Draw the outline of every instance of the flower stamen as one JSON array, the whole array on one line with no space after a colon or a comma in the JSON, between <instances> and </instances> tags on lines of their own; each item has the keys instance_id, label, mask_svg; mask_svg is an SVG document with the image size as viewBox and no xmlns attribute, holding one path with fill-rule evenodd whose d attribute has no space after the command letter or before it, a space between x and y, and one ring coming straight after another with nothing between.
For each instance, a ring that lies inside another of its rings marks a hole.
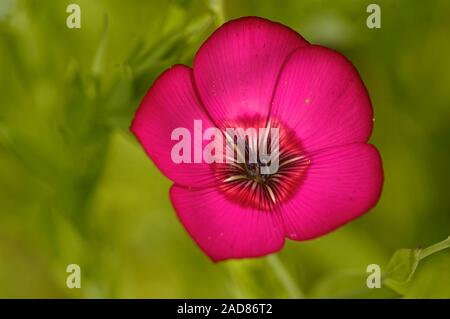
<instances>
[{"instance_id":1,"label":"flower stamen","mask_svg":"<svg viewBox=\"0 0 450 319\"><path fill-rule=\"evenodd\" d=\"M241 155L237 159L224 156L228 159L228 163L215 164L214 168L215 174L221 182L219 187L224 195L246 207L252 207L263 210L270 211L276 210L278 206L292 196L303 181L310 162L299 141L293 132L289 130L283 125L277 123L279 130L279 142L276 154L271 148L271 137L268 130L261 136L259 141L248 137L245 140L245 148L241 149L234 144L229 148L235 150L234 154ZM267 155L266 161L262 162L260 158L255 162L251 160L254 153L258 151L258 148L264 147L271 153ZM277 155L279 163L277 171L265 174L263 169L270 165L275 159ZM272 122L265 127L275 127ZM231 137L227 136L227 140L235 142ZM248 124L245 120L239 124ZM254 124L256 121L249 121Z\"/></svg>"}]
</instances>

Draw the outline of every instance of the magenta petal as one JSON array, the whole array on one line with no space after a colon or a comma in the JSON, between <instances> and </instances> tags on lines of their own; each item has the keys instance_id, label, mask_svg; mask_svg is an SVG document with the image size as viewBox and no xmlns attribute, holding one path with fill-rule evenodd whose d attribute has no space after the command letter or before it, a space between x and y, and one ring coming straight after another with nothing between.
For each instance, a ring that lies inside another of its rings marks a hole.
<instances>
[{"instance_id":1,"label":"magenta petal","mask_svg":"<svg viewBox=\"0 0 450 319\"><path fill-rule=\"evenodd\" d=\"M194 120L202 120L204 130L212 125L196 96L193 84L192 69L182 65L175 65L160 76L156 81L143 100L134 118L131 129L142 145L148 155L162 172L169 178L177 183L184 185L198 186L211 185L215 180L208 164L204 163L174 163L171 157L171 149L179 141L170 139L174 128L186 128L193 134ZM193 158L193 142L191 153Z\"/></svg>"},{"instance_id":2,"label":"magenta petal","mask_svg":"<svg viewBox=\"0 0 450 319\"><path fill-rule=\"evenodd\" d=\"M188 232L200 247L212 260L217 261L232 258L257 257L277 251L282 248L284 241L284 235L283 228L278 215L268 212L263 212L242 207L238 204L228 200L214 188L191 190L174 184L170 192L172 202L180 220Z\"/></svg>"},{"instance_id":3,"label":"magenta petal","mask_svg":"<svg viewBox=\"0 0 450 319\"><path fill-rule=\"evenodd\" d=\"M327 233L361 215L376 204L380 196L383 180L383 175L380 156L375 147L368 144L353 144L320 151L311 156L311 165L304 180L295 197L284 205L281 209L286 230L286 234L290 239L299 240L311 239Z\"/></svg>"},{"instance_id":4,"label":"magenta petal","mask_svg":"<svg viewBox=\"0 0 450 319\"><path fill-rule=\"evenodd\" d=\"M271 112L272 117L280 119L289 126L294 129L306 150L316 150L332 146L342 145L355 142L367 142L371 132L373 123L371 102L365 87L357 71L345 57L335 51L319 46L312 45L301 49L292 54L283 69L276 89Z\"/></svg>"},{"instance_id":5,"label":"magenta petal","mask_svg":"<svg viewBox=\"0 0 450 319\"><path fill-rule=\"evenodd\" d=\"M256 17L247 17L231 21L226 23L211 35L198 51L194 61L194 75L199 94L213 120L220 126L225 124L227 120L233 120L240 116L267 116L277 78L284 62L290 53L297 48L308 45L307 41L291 29L280 24Z\"/></svg>"}]
</instances>

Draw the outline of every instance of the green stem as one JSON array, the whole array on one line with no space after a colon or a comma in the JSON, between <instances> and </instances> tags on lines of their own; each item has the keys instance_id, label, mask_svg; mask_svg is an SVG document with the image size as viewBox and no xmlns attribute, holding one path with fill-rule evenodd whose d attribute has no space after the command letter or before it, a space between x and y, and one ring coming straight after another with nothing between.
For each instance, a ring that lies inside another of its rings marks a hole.
<instances>
[{"instance_id":1,"label":"green stem","mask_svg":"<svg viewBox=\"0 0 450 319\"><path fill-rule=\"evenodd\" d=\"M290 298L295 299L299 299L304 298L304 295L287 270L276 255L271 255L267 257L267 259L269 264L278 278L285 288L288 293Z\"/></svg>"},{"instance_id":2,"label":"green stem","mask_svg":"<svg viewBox=\"0 0 450 319\"><path fill-rule=\"evenodd\" d=\"M448 238L440 242L423 249L418 256L419 260L421 260L435 253L450 247L450 235Z\"/></svg>"}]
</instances>

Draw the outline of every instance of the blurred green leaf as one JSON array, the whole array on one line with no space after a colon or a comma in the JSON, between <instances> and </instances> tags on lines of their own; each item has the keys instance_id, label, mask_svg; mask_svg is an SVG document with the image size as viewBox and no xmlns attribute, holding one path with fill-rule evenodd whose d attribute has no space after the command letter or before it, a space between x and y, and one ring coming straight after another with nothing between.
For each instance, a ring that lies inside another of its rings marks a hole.
<instances>
[{"instance_id":1,"label":"blurred green leaf","mask_svg":"<svg viewBox=\"0 0 450 319\"><path fill-rule=\"evenodd\" d=\"M420 262L425 258L450 247L450 237L438 243L423 249L401 249L395 252L388 264L387 269L383 283L395 291L402 294L406 294L408 288L407 285L415 273Z\"/></svg>"},{"instance_id":2,"label":"blurred green leaf","mask_svg":"<svg viewBox=\"0 0 450 319\"><path fill-rule=\"evenodd\" d=\"M367 275L364 271L356 269L347 269L344 270L328 274L319 279L312 291L309 292L308 297L315 298L392 298L398 297L399 295L383 287L379 289L369 289L366 284Z\"/></svg>"},{"instance_id":3,"label":"blurred green leaf","mask_svg":"<svg viewBox=\"0 0 450 319\"><path fill-rule=\"evenodd\" d=\"M94 77L98 77L100 74L104 66L105 52L107 48L107 42L109 30L109 20L107 15L105 15L103 19L104 19L103 26L100 37L99 42L94 58L92 66L92 73Z\"/></svg>"},{"instance_id":4,"label":"blurred green leaf","mask_svg":"<svg viewBox=\"0 0 450 319\"><path fill-rule=\"evenodd\" d=\"M418 265L420 260L419 258L421 249L401 249L396 251L393 256L389 262L387 269L387 277L384 282L389 285L389 283L395 282L399 284L407 283L413 275Z\"/></svg>"}]
</instances>

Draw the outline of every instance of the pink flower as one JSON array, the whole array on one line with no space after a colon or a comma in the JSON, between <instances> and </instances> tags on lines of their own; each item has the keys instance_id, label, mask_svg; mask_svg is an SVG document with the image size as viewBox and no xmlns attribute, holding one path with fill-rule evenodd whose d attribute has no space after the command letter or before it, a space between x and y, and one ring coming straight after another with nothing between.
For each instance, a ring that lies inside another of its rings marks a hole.
<instances>
[{"instance_id":1,"label":"pink flower","mask_svg":"<svg viewBox=\"0 0 450 319\"><path fill-rule=\"evenodd\" d=\"M375 205L380 197L383 180L381 158L375 147L367 143L372 131L373 115L370 99L358 72L344 56L327 48L310 44L298 34L286 26L256 17L245 17L226 23L213 33L196 54L192 69L183 65L175 65L160 76L145 96L136 114L131 128L148 155L162 172L175 183L170 190L171 200L181 222L200 248L215 261L227 259L261 256L280 250L286 238L299 241L311 239L325 234L358 217ZM279 150L279 170L274 175L258 175L258 165L206 164L174 163L171 159L171 150L175 142L171 138L171 131L180 126L193 131L194 120L202 120L203 127L243 127L269 125L280 129Z\"/></svg>"}]
</instances>

